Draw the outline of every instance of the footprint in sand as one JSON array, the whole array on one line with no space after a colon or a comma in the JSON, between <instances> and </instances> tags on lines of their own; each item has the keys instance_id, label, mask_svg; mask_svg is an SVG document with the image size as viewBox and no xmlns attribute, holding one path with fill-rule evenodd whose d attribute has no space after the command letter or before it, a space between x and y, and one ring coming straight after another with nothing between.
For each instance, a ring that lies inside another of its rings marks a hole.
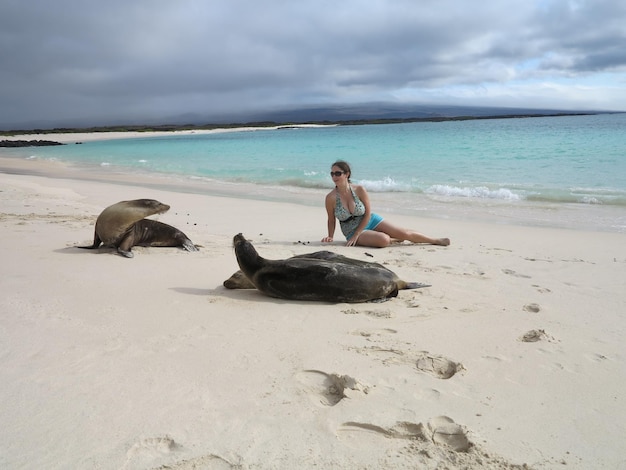
<instances>
[{"instance_id":1,"label":"footprint in sand","mask_svg":"<svg viewBox=\"0 0 626 470\"><path fill-rule=\"evenodd\" d=\"M445 416L440 416L429 420L426 426L420 423L398 422L390 429L367 423L347 422L340 425L337 431L338 438L348 444L356 445L360 444L371 445L376 438L384 438L429 441L439 446L447 447L456 452L465 452L471 447L465 430L450 418Z\"/></svg>"},{"instance_id":2,"label":"footprint in sand","mask_svg":"<svg viewBox=\"0 0 626 470\"><path fill-rule=\"evenodd\" d=\"M368 346L366 347L348 347L348 349L367 356L372 356L382 361L384 365L393 364L403 364L411 362L406 356L405 352L391 347Z\"/></svg>"},{"instance_id":3,"label":"footprint in sand","mask_svg":"<svg viewBox=\"0 0 626 470\"><path fill-rule=\"evenodd\" d=\"M387 319L393 317L393 313L389 310L364 310L360 311L353 308L342 310L341 312L348 315L360 314L364 314L376 318L382 318Z\"/></svg>"},{"instance_id":4,"label":"footprint in sand","mask_svg":"<svg viewBox=\"0 0 626 470\"><path fill-rule=\"evenodd\" d=\"M407 422L399 422L391 428L384 428L370 423L354 422L345 422L339 426L336 433L339 440L350 447L357 448L380 447L384 440L391 438L397 439L418 440L426 440L424 425Z\"/></svg>"},{"instance_id":5,"label":"footprint in sand","mask_svg":"<svg viewBox=\"0 0 626 470\"><path fill-rule=\"evenodd\" d=\"M367 423L351 422L346 422L339 427L338 431L343 432L367 432L381 435L385 437L402 439L423 438L425 437L424 426L420 423L402 422L398 422L392 427L387 429L379 426Z\"/></svg>"},{"instance_id":6,"label":"footprint in sand","mask_svg":"<svg viewBox=\"0 0 626 470\"><path fill-rule=\"evenodd\" d=\"M544 339L548 338L544 330L540 329L536 330L530 330L522 335L519 339L519 341L524 342L537 342Z\"/></svg>"},{"instance_id":7,"label":"footprint in sand","mask_svg":"<svg viewBox=\"0 0 626 470\"><path fill-rule=\"evenodd\" d=\"M305 388L313 402L325 406L334 406L339 403L342 399L347 398L352 394L350 391L355 391L368 393L369 388L361 384L355 379L347 375L329 374L316 370L306 370L297 374L296 378Z\"/></svg>"},{"instance_id":8,"label":"footprint in sand","mask_svg":"<svg viewBox=\"0 0 626 470\"><path fill-rule=\"evenodd\" d=\"M214 454L210 454L200 457L182 461L172 464L160 467L155 470L201 470L232 470L243 469L242 465L234 464L219 456Z\"/></svg>"},{"instance_id":9,"label":"footprint in sand","mask_svg":"<svg viewBox=\"0 0 626 470\"><path fill-rule=\"evenodd\" d=\"M464 430L461 426L457 424L450 418L446 416L439 416L429 420L426 427L428 436L434 443L442 446L446 446L457 452L464 452L468 450L470 446L470 443Z\"/></svg>"},{"instance_id":10,"label":"footprint in sand","mask_svg":"<svg viewBox=\"0 0 626 470\"><path fill-rule=\"evenodd\" d=\"M430 354L425 351L421 352L416 355L411 352L407 352L393 347L386 347L370 346L372 347L352 348L348 348L362 354L369 356L375 356L382 357L382 361L385 365L394 364L406 364L415 365L418 370L429 374L440 379L448 379L464 369L463 365L448 359L442 356Z\"/></svg>"},{"instance_id":11,"label":"footprint in sand","mask_svg":"<svg viewBox=\"0 0 626 470\"><path fill-rule=\"evenodd\" d=\"M393 313L389 310L366 310L362 312L362 313L368 316L381 319L386 319L393 318Z\"/></svg>"},{"instance_id":12,"label":"footprint in sand","mask_svg":"<svg viewBox=\"0 0 626 470\"><path fill-rule=\"evenodd\" d=\"M164 437L144 438L133 444L126 454L127 458L126 462L122 468L124 469L131 468L135 468L141 464L152 464L151 467L157 462L169 461L176 456L172 455L181 448L172 438L166 436Z\"/></svg>"},{"instance_id":13,"label":"footprint in sand","mask_svg":"<svg viewBox=\"0 0 626 470\"><path fill-rule=\"evenodd\" d=\"M463 369L463 365L452 361L442 356L434 355L424 352L418 358L416 362L416 366L418 370L425 372L437 378L444 379L448 379L455 375L458 372Z\"/></svg>"},{"instance_id":14,"label":"footprint in sand","mask_svg":"<svg viewBox=\"0 0 626 470\"><path fill-rule=\"evenodd\" d=\"M593 353L595 354L587 355L587 356L589 359L595 362L601 362L609 359L608 358L608 357L602 354L598 353Z\"/></svg>"},{"instance_id":15,"label":"footprint in sand","mask_svg":"<svg viewBox=\"0 0 626 470\"><path fill-rule=\"evenodd\" d=\"M503 269L502 272L506 274L511 275L515 277L526 278L531 278L531 276L520 274L513 270L509 269Z\"/></svg>"},{"instance_id":16,"label":"footprint in sand","mask_svg":"<svg viewBox=\"0 0 626 470\"><path fill-rule=\"evenodd\" d=\"M474 469L485 468L503 470L518 470L522 468L530 468L525 464L521 465L512 463L477 444L470 442L467 429L446 416L438 416L427 421L427 423L398 422L390 428L362 422L346 422L337 427L336 434L340 442L355 449L380 450L381 458L388 462L390 458L394 458L395 468L461 468Z\"/></svg>"},{"instance_id":17,"label":"footprint in sand","mask_svg":"<svg viewBox=\"0 0 626 470\"><path fill-rule=\"evenodd\" d=\"M383 329L361 330L356 330L352 332L353 335L360 336L368 338L375 336L381 336L391 334L396 334L398 330L387 328L381 328Z\"/></svg>"},{"instance_id":18,"label":"footprint in sand","mask_svg":"<svg viewBox=\"0 0 626 470\"><path fill-rule=\"evenodd\" d=\"M491 251L499 251L508 252L512 253L513 251L514 250L501 248L495 247L489 247L488 250ZM481 246L482 248L482 245Z\"/></svg>"},{"instance_id":19,"label":"footprint in sand","mask_svg":"<svg viewBox=\"0 0 626 470\"><path fill-rule=\"evenodd\" d=\"M405 303L408 308L419 308L420 306L420 304L418 300L416 299L408 299L410 300L406 300Z\"/></svg>"},{"instance_id":20,"label":"footprint in sand","mask_svg":"<svg viewBox=\"0 0 626 470\"><path fill-rule=\"evenodd\" d=\"M551 291L549 288L545 288L538 285L533 285L531 286L536 288L538 292L543 293L551 293Z\"/></svg>"},{"instance_id":21,"label":"footprint in sand","mask_svg":"<svg viewBox=\"0 0 626 470\"><path fill-rule=\"evenodd\" d=\"M432 388L418 388L413 395L417 400L426 401L432 403L441 400L442 395L440 391L436 389Z\"/></svg>"},{"instance_id":22,"label":"footprint in sand","mask_svg":"<svg viewBox=\"0 0 626 470\"><path fill-rule=\"evenodd\" d=\"M136 443L128 450L127 455L130 458L141 455L148 456L156 456L160 454L168 454L175 450L179 447L173 439L167 436L163 437L149 438L142 439Z\"/></svg>"},{"instance_id":23,"label":"footprint in sand","mask_svg":"<svg viewBox=\"0 0 626 470\"><path fill-rule=\"evenodd\" d=\"M536 303L532 303L524 305L523 310L533 313L538 313L541 309L541 307Z\"/></svg>"}]
</instances>

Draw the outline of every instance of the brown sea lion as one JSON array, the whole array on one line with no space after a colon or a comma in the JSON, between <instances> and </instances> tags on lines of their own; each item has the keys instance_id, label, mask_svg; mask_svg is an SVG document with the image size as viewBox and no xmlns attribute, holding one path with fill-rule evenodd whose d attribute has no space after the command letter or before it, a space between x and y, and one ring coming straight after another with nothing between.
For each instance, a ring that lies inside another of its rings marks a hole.
<instances>
[{"instance_id":1,"label":"brown sea lion","mask_svg":"<svg viewBox=\"0 0 626 470\"><path fill-rule=\"evenodd\" d=\"M132 246L138 246L181 247L188 251L199 251L196 247L183 232L167 224L144 218L151 215L164 213L171 207L153 199L136 199L138 200L122 201L105 208L98 217L95 226L93 246L82 246L78 248L95 249L102 245L115 247L120 254L126 257L133 257Z\"/></svg>"},{"instance_id":2,"label":"brown sea lion","mask_svg":"<svg viewBox=\"0 0 626 470\"><path fill-rule=\"evenodd\" d=\"M269 260L261 257L253 246L241 233L234 237L235 254L242 273L256 288L268 296L291 300L301 300L335 302L363 302L386 299L397 296L399 290L426 287L427 284L404 282L394 273L380 264L353 259L329 252L318 252L307 255L302 255L282 260Z\"/></svg>"}]
</instances>

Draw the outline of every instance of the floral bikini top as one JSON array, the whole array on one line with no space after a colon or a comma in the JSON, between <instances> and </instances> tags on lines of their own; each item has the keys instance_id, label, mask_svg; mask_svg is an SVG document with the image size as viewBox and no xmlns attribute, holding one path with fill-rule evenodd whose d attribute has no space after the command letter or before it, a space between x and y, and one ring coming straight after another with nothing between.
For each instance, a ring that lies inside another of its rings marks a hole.
<instances>
[{"instance_id":1,"label":"floral bikini top","mask_svg":"<svg viewBox=\"0 0 626 470\"><path fill-rule=\"evenodd\" d=\"M359 198L352 187L352 186L349 187L355 202L355 208L353 213L350 213L348 209L342 204L338 190L336 193L336 203L334 211L335 216L340 222L340 226L343 233L348 237L352 235L360 223L365 213L365 207L363 203Z\"/></svg>"},{"instance_id":2,"label":"floral bikini top","mask_svg":"<svg viewBox=\"0 0 626 470\"><path fill-rule=\"evenodd\" d=\"M352 187L350 185L350 189L353 198L355 202L355 208L354 213L350 213L348 209L344 206L339 195L339 191L336 191L336 205L334 211L335 217L341 222L345 222L354 217L363 216L365 213L365 207L363 203L359 198Z\"/></svg>"}]
</instances>

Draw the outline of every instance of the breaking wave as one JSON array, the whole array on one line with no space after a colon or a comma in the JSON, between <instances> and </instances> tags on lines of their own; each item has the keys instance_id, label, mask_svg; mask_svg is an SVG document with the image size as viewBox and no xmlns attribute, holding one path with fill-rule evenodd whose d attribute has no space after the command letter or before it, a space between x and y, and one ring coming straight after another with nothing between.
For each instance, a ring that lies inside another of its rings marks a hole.
<instances>
[{"instance_id":1,"label":"breaking wave","mask_svg":"<svg viewBox=\"0 0 626 470\"><path fill-rule=\"evenodd\" d=\"M525 199L522 195L516 193L511 190L506 188L490 189L484 186L474 187L458 187L446 185L434 185L425 190L426 194L442 196L490 199L494 199L514 201Z\"/></svg>"}]
</instances>

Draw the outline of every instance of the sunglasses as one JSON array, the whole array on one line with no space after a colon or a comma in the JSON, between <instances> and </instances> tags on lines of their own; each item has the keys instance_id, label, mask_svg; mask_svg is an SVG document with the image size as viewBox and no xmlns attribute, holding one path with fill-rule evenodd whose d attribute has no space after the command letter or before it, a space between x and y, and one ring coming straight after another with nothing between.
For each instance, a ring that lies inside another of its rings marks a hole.
<instances>
[{"instance_id":1,"label":"sunglasses","mask_svg":"<svg viewBox=\"0 0 626 470\"><path fill-rule=\"evenodd\" d=\"M330 173L331 177L339 177L345 173L346 172L340 171L334 171L336 172L331 171Z\"/></svg>"}]
</instances>

